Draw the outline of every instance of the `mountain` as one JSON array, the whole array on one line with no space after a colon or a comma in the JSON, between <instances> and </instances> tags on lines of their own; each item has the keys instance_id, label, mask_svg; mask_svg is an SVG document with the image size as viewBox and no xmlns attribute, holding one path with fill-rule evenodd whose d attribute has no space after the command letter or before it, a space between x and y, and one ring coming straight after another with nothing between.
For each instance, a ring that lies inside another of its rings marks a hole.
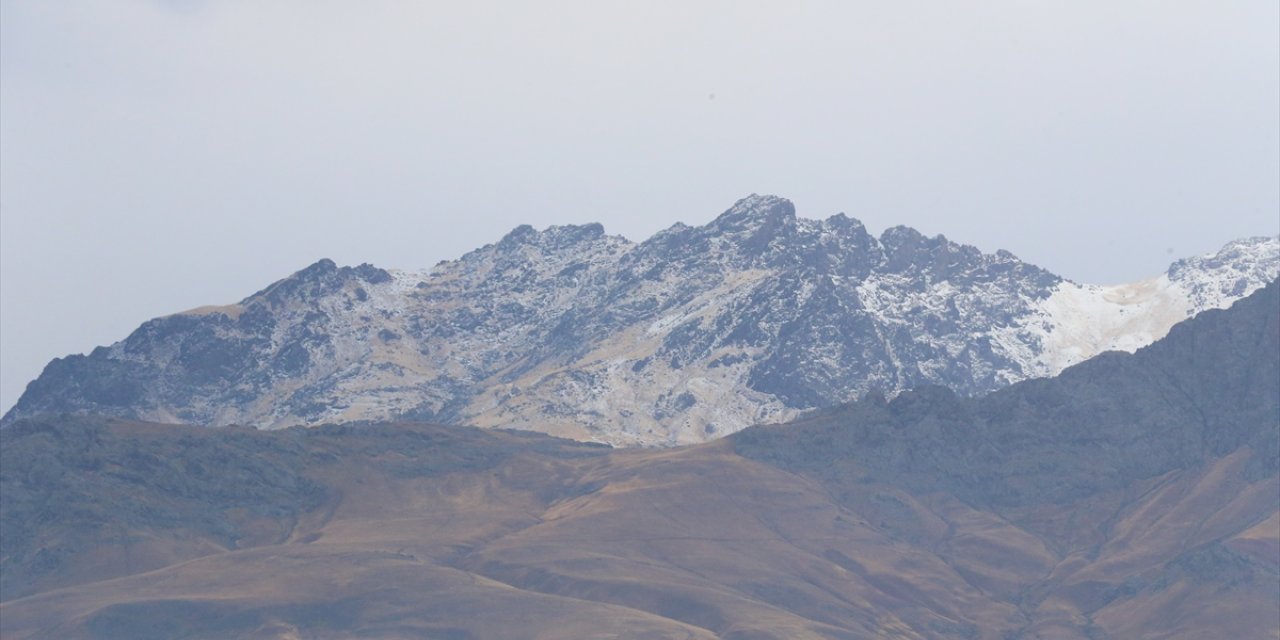
<instances>
[{"instance_id":1,"label":"mountain","mask_svg":"<svg viewBox=\"0 0 1280 640\"><path fill-rule=\"evenodd\" d=\"M1179 261L1158 278L1108 287L1072 283L1002 251L993 254L898 226L874 238L859 221L838 214L820 222L797 218L789 200L753 194L703 227L676 225L639 244L606 234L599 225L515 229L500 241L423 272L341 267L325 259L233 305L202 308L149 321L120 343L51 362L2 422L44 413L102 414L141 420L212 425L242 424L268 428L341 421L402 419L532 429L567 437L622 445L695 443L732 433L750 424L780 421L879 391L890 395L923 385L943 385L965 396L986 393L1020 380L1047 376L1108 349L1133 350L1164 335L1171 325L1206 309L1222 307L1275 279L1280 268L1280 240L1261 237L1232 243L1215 255Z\"/></svg>"},{"instance_id":2,"label":"mountain","mask_svg":"<svg viewBox=\"0 0 1280 640\"><path fill-rule=\"evenodd\" d=\"M0 431L0 636L7 638L479 638L964 639L1272 638L1280 628L1280 284L1273 283L1223 311L1211 310L1174 327L1165 338L1132 354L1106 353L1045 380L1028 380L974 399L934 386L814 412L795 424L753 427L715 442L674 449L614 449L527 432L409 424L332 425L269 431L148 424L96 417L52 416L16 420Z\"/></svg>"}]
</instances>

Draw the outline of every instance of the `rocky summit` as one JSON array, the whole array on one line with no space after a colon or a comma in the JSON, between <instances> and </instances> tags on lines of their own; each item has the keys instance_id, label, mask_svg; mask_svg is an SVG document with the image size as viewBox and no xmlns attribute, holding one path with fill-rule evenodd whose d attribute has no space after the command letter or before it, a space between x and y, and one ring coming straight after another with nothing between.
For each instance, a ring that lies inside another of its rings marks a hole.
<instances>
[{"instance_id":1,"label":"rocky summit","mask_svg":"<svg viewBox=\"0 0 1280 640\"><path fill-rule=\"evenodd\" d=\"M1048 376L1106 350L1135 350L1165 335L1171 326L1206 309L1224 307L1275 279L1280 268L1280 240L1260 237L1234 242L1213 255L1181 260L1160 276L1116 287L1078 284L1026 263L1004 250L992 253L898 226L875 237L858 221L840 214L820 221L798 218L791 201L752 194L703 227L677 224L639 244L607 233L598 225L517 228L497 242L425 271L399 271L321 261L232 305L205 307L148 321L120 343L52 361L3 421L45 413L89 413L152 421L270 428L363 420L399 419L527 429L620 445L662 445L698 442L879 392L889 396L924 385L942 385L964 396L983 394L1020 380Z\"/></svg>"}]
</instances>

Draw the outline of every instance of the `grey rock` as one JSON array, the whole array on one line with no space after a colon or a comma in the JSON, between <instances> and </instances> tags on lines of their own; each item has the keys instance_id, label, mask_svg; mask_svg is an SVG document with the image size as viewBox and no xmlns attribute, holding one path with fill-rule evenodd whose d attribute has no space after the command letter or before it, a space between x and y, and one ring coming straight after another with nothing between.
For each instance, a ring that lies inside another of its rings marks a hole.
<instances>
[{"instance_id":1,"label":"grey rock","mask_svg":"<svg viewBox=\"0 0 1280 640\"><path fill-rule=\"evenodd\" d=\"M780 197L750 195L703 227L676 224L640 244L606 234L600 224L515 229L499 241L422 272L387 271L368 265L340 267L324 259L231 306L204 308L149 321L116 345L53 361L0 423L44 413L92 413L165 422L276 427L395 417L543 430L556 435L628 445L695 442L849 401L876 389L891 396L922 385L943 385L964 396L981 395L1023 379L1043 377L1107 349L1132 350L1160 337L1172 324L1205 309L1223 307L1274 279L1280 264L1280 242L1268 237L1235 242L1216 255L1179 261L1162 277L1123 287L1080 286L1020 260L1006 250L992 253L897 226L875 238L858 221L839 214L820 221L798 218L792 203Z\"/></svg>"}]
</instances>

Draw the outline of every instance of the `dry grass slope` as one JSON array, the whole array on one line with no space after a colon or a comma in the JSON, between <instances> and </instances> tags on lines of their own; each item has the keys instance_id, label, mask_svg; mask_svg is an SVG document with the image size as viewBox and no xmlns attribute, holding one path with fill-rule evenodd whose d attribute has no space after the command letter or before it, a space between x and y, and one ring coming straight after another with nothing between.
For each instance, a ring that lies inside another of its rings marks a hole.
<instances>
[{"instance_id":1,"label":"dry grass slope","mask_svg":"<svg viewBox=\"0 0 1280 640\"><path fill-rule=\"evenodd\" d=\"M753 639L1274 638L1280 635L1280 393L1280 296L1274 284L1250 305L1198 319L1147 351L1088 363L1052 381L1026 383L975 401L928 389L888 403L873 399L782 427L752 429L729 439L682 449L617 451L536 434L414 424L372 424L265 432L62 417L19 421L0 431L0 637L8 638L690 638Z\"/></svg>"}]
</instances>

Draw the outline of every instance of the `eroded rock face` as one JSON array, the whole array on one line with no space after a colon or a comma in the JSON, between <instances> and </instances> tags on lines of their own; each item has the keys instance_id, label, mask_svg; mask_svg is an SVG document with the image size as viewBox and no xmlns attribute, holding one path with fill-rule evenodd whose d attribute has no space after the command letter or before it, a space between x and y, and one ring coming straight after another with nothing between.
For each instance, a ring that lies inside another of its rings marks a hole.
<instances>
[{"instance_id":1,"label":"eroded rock face","mask_svg":"<svg viewBox=\"0 0 1280 640\"><path fill-rule=\"evenodd\" d=\"M150 321L119 344L53 361L4 420L46 412L84 412L160 421L216 425L237 423L269 428L336 421L397 418L535 429L559 435L626 445L696 442L732 433L750 424L788 419L803 410L845 402L875 390L891 395L926 384L946 386L962 395L982 394L1024 378L1048 376L1105 350L1134 350L1161 337L1175 323L1208 308L1222 307L1276 278L1280 245L1274 237L1239 241L1213 256L1178 261L1165 275L1130 285L1103 287L1071 283L1002 251L992 254L897 226L874 238L858 221L839 214L822 221L798 218L789 200L751 195L702 228L678 224L639 244L608 234L597 224L534 229L524 225L497 242L423 272L342 267L324 260L232 306L204 308Z\"/></svg>"}]
</instances>

